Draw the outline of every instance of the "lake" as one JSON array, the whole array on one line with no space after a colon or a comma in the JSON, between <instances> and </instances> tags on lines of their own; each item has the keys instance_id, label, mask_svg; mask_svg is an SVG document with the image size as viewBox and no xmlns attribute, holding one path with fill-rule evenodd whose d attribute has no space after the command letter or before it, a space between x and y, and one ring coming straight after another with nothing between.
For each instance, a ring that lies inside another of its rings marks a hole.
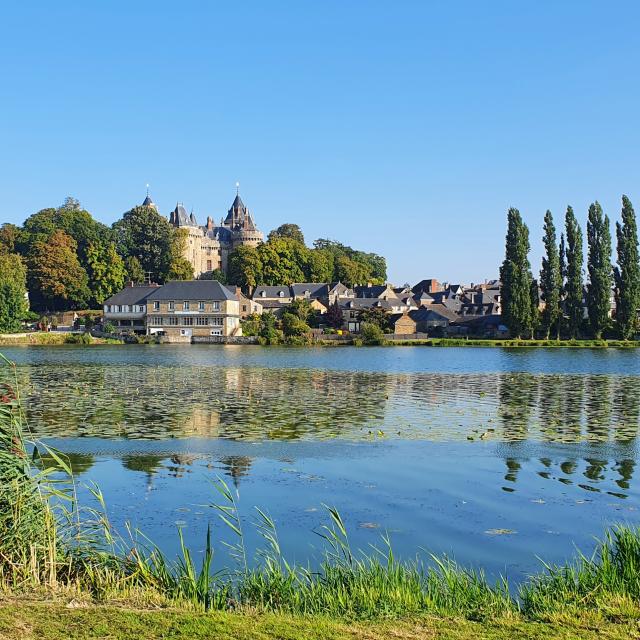
<instances>
[{"instance_id":1,"label":"lake","mask_svg":"<svg viewBox=\"0 0 640 640\"><path fill-rule=\"evenodd\" d=\"M636 350L383 347L293 348L193 345L8 347L2 352L15 362L32 434L67 453L81 485L95 481L104 493L112 520L121 531L129 521L165 550L176 553L178 526L193 549L201 552L209 522L216 538L229 539L210 505L220 501L213 483L222 476L235 491L246 522L248 547L254 550L258 539L249 523L256 505L269 512L278 525L282 547L288 559L314 565L321 555L322 541L315 533L328 519L323 505L337 506L347 525L353 547L369 548L388 532L397 555L408 558L446 553L463 564L485 568L492 577L502 573L515 580L540 569L540 561L564 562L579 548L589 552L607 525L618 522L638 524L637 438L640 415L640 358ZM80 487L81 500L91 503L90 493ZM221 553L218 566L229 560Z\"/></svg>"}]
</instances>

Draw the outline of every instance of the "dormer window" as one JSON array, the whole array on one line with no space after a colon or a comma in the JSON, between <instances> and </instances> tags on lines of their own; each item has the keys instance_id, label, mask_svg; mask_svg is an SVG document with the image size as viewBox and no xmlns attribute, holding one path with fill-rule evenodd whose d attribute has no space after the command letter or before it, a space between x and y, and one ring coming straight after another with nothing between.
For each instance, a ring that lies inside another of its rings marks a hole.
<instances>
[{"instance_id":1,"label":"dormer window","mask_svg":"<svg viewBox=\"0 0 640 640\"><path fill-rule=\"evenodd\" d=\"M262 290L260 293L260 296L264 298L265 296L266 298L266 291Z\"/></svg>"},{"instance_id":2,"label":"dormer window","mask_svg":"<svg viewBox=\"0 0 640 640\"><path fill-rule=\"evenodd\" d=\"M304 296L308 298L309 296L310 298L310 292L309 290L305 290L304 292Z\"/></svg>"},{"instance_id":3,"label":"dormer window","mask_svg":"<svg viewBox=\"0 0 640 640\"><path fill-rule=\"evenodd\" d=\"M284 291L280 290L278 293L279 297L282 298L284 297Z\"/></svg>"}]
</instances>

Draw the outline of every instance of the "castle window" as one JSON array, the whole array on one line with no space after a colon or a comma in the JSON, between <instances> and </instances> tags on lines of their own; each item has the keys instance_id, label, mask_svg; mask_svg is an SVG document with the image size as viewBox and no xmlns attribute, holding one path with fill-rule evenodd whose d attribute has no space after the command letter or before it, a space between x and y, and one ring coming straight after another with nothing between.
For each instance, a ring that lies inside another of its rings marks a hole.
<instances>
[{"instance_id":1,"label":"castle window","mask_svg":"<svg viewBox=\"0 0 640 640\"><path fill-rule=\"evenodd\" d=\"M153 305L153 309L154 311L158 311L160 309L160 305L159 301L154 301Z\"/></svg>"},{"instance_id":2,"label":"castle window","mask_svg":"<svg viewBox=\"0 0 640 640\"><path fill-rule=\"evenodd\" d=\"M204 301L200 301L199 303L199 307L198 307L200 311L204 311L205 309L205 303Z\"/></svg>"},{"instance_id":3,"label":"castle window","mask_svg":"<svg viewBox=\"0 0 640 640\"><path fill-rule=\"evenodd\" d=\"M212 262L211 260L207 260L207 271L211 271L212 269Z\"/></svg>"},{"instance_id":4,"label":"castle window","mask_svg":"<svg viewBox=\"0 0 640 640\"><path fill-rule=\"evenodd\" d=\"M175 308L175 302L173 301L169 301L168 305L168 309L171 311L173 311Z\"/></svg>"},{"instance_id":5,"label":"castle window","mask_svg":"<svg viewBox=\"0 0 640 640\"><path fill-rule=\"evenodd\" d=\"M218 301L213 301L212 305L214 311L219 311L220 309L220 302Z\"/></svg>"},{"instance_id":6,"label":"castle window","mask_svg":"<svg viewBox=\"0 0 640 640\"><path fill-rule=\"evenodd\" d=\"M198 316L196 319L196 325L199 326L206 326L209 324L209 320L207 317L203 316Z\"/></svg>"},{"instance_id":7,"label":"castle window","mask_svg":"<svg viewBox=\"0 0 640 640\"><path fill-rule=\"evenodd\" d=\"M245 304L243 305L242 306L242 311L245 312L247 311L247 305Z\"/></svg>"},{"instance_id":8,"label":"castle window","mask_svg":"<svg viewBox=\"0 0 640 640\"><path fill-rule=\"evenodd\" d=\"M187 311L190 309L190 305L189 301L184 301L183 304L183 310Z\"/></svg>"},{"instance_id":9,"label":"castle window","mask_svg":"<svg viewBox=\"0 0 640 640\"><path fill-rule=\"evenodd\" d=\"M182 324L185 326L192 326L193 324L193 317L186 317L182 319Z\"/></svg>"},{"instance_id":10,"label":"castle window","mask_svg":"<svg viewBox=\"0 0 640 640\"><path fill-rule=\"evenodd\" d=\"M173 326L177 326L179 322L179 318L176 316L171 316L167 318L168 320L168 324Z\"/></svg>"}]
</instances>

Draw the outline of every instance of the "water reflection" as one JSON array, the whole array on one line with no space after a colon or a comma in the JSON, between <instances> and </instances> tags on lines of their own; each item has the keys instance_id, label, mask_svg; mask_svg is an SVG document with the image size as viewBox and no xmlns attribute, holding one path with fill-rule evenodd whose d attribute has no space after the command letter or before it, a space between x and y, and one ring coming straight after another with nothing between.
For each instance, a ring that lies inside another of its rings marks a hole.
<instances>
[{"instance_id":1,"label":"water reflection","mask_svg":"<svg viewBox=\"0 0 640 640\"><path fill-rule=\"evenodd\" d=\"M65 367L43 365L18 367L30 425L37 435L141 439L159 439L190 436L252 441L345 438L349 439L418 438L433 440L495 439L503 441L590 442L625 442L636 438L640 416L640 385L637 377L598 375L571 375L514 373L478 374L395 374L297 369L277 369L202 367L174 368L131 365L72 365Z\"/></svg>"}]
</instances>

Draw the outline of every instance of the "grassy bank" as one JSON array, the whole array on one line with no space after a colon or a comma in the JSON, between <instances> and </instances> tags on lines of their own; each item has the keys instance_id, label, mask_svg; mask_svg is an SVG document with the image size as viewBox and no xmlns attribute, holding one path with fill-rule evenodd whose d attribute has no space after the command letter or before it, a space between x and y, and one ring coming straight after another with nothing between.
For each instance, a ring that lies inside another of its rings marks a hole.
<instances>
[{"instance_id":1,"label":"grassy bank","mask_svg":"<svg viewBox=\"0 0 640 640\"><path fill-rule=\"evenodd\" d=\"M125 606L97 606L76 601L58 602L11 601L0 604L0 638L19 638L25 640L51 640L63 638L73 640L107 638L115 640L176 638L230 640L384 640L391 638L402 640L525 640L589 640L593 639L626 640L639 637L638 621L628 620L614 623L593 617L544 623L505 618L493 621L477 622L456 618L424 617L400 621L347 622L316 616L293 616L284 614L211 612L205 613L177 609L155 610L132 609Z\"/></svg>"},{"instance_id":2,"label":"grassy bank","mask_svg":"<svg viewBox=\"0 0 640 640\"><path fill-rule=\"evenodd\" d=\"M90 345L113 344L123 344L123 340L107 338L98 338L94 337L89 334L78 334L59 332L31 332L33 333L13 334L4 334L0 335L0 346L41 345L50 345L75 344Z\"/></svg>"},{"instance_id":3,"label":"grassy bank","mask_svg":"<svg viewBox=\"0 0 640 640\"><path fill-rule=\"evenodd\" d=\"M532 340L512 339L447 338L403 339L401 336L395 339L382 340L374 346L413 346L436 347L487 347L510 348L634 348L640 347L640 341L632 340L627 341L619 340ZM320 338L313 344L326 347L349 346L367 346L360 337L354 336L353 338L342 340L328 340Z\"/></svg>"},{"instance_id":4,"label":"grassy bank","mask_svg":"<svg viewBox=\"0 0 640 640\"><path fill-rule=\"evenodd\" d=\"M140 532L127 529L119 535L110 523L99 487L89 486L98 508L78 505L71 470L61 454L25 439L25 424L17 388L4 384L0 389L0 633L31 637L131 637L209 637L219 632L236 634L216 637L312 638L443 637L469 638L558 637L626 637L640 619L640 530L617 526L608 531L590 556L577 556L573 563L558 567L546 567L520 585L488 581L482 572L461 567L447 558L428 556L404 562L395 558L390 540L384 535L376 548L363 552L351 548L349 532L337 510L327 507L327 522L318 532L324 543L324 558L317 568L289 564L280 546L277 528L268 514L258 509L248 516L239 511L234 494L222 480L211 487L216 496L209 506L212 520L233 534L230 550L231 566L213 567L217 552L211 528L198 551L187 548L178 529L182 551L178 558L169 558ZM263 543L255 557L249 557L245 545L245 530L253 526Z\"/></svg>"}]
</instances>

